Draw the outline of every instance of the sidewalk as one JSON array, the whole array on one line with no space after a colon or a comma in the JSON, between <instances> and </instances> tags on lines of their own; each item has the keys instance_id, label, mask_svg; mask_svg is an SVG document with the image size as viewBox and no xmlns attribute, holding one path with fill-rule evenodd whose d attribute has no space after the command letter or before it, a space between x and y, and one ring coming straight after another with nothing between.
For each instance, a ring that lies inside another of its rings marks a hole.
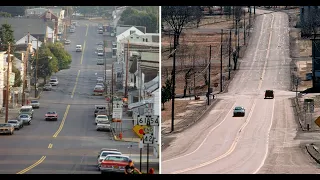
<instances>
[{"instance_id":1,"label":"sidewalk","mask_svg":"<svg viewBox=\"0 0 320 180\"><path fill-rule=\"evenodd\" d=\"M126 112L123 112L123 118L121 119L124 119L121 124L122 124L121 131L122 129L122 139L119 138L120 128L118 123L114 123L114 128L112 132L114 137L114 140L118 141L129 142L137 142L137 144L140 140L140 139L133 130L133 119L132 117L128 116ZM132 120L130 120L131 118Z\"/></svg>"},{"instance_id":2,"label":"sidewalk","mask_svg":"<svg viewBox=\"0 0 320 180\"><path fill-rule=\"evenodd\" d=\"M8 120L13 119L14 119L18 116L20 108L20 106L17 106L17 107L13 109L11 108L9 108L8 119ZM1 113L3 114L0 114L0 123L5 123L5 112Z\"/></svg>"}]
</instances>

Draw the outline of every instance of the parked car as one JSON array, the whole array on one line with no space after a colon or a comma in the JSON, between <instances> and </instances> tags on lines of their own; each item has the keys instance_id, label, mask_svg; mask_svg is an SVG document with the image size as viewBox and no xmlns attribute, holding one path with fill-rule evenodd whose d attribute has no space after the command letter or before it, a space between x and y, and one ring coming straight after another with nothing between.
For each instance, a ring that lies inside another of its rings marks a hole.
<instances>
[{"instance_id":1,"label":"parked car","mask_svg":"<svg viewBox=\"0 0 320 180\"><path fill-rule=\"evenodd\" d=\"M19 120L23 122L23 124L27 124L30 125L31 123L32 118L31 117L29 114L20 114L18 117Z\"/></svg>"},{"instance_id":2,"label":"parked car","mask_svg":"<svg viewBox=\"0 0 320 180\"><path fill-rule=\"evenodd\" d=\"M100 82L96 84L96 85L104 87L104 83Z\"/></svg>"},{"instance_id":3,"label":"parked car","mask_svg":"<svg viewBox=\"0 0 320 180\"><path fill-rule=\"evenodd\" d=\"M96 125L101 122L109 121L108 117L109 116L100 114L98 115L97 115L95 119L95 123Z\"/></svg>"},{"instance_id":4,"label":"parked car","mask_svg":"<svg viewBox=\"0 0 320 180\"><path fill-rule=\"evenodd\" d=\"M102 77L97 77L97 83L105 81L104 80L104 78Z\"/></svg>"},{"instance_id":5,"label":"parked car","mask_svg":"<svg viewBox=\"0 0 320 180\"><path fill-rule=\"evenodd\" d=\"M98 157L97 164L97 165L100 170L100 165L103 160L109 155L122 155L121 152L115 151L102 151Z\"/></svg>"},{"instance_id":6,"label":"parked car","mask_svg":"<svg viewBox=\"0 0 320 180\"><path fill-rule=\"evenodd\" d=\"M13 125L15 129L19 130L23 127L23 123L20 123L23 121L15 120L8 120L8 123Z\"/></svg>"},{"instance_id":7,"label":"parked car","mask_svg":"<svg viewBox=\"0 0 320 180\"><path fill-rule=\"evenodd\" d=\"M94 88L93 93L94 91L94 95L102 95L104 91L104 87L99 85L96 85Z\"/></svg>"},{"instance_id":8,"label":"parked car","mask_svg":"<svg viewBox=\"0 0 320 180\"><path fill-rule=\"evenodd\" d=\"M52 85L50 84L45 84L43 88L44 91L51 91L52 89Z\"/></svg>"},{"instance_id":9,"label":"parked car","mask_svg":"<svg viewBox=\"0 0 320 180\"><path fill-rule=\"evenodd\" d=\"M13 135L14 133L14 126L12 124L8 123L2 123L4 124L0 124L0 133L3 134L8 134Z\"/></svg>"},{"instance_id":10,"label":"parked car","mask_svg":"<svg viewBox=\"0 0 320 180\"><path fill-rule=\"evenodd\" d=\"M57 86L59 83L60 82L56 79L50 79L50 82L49 83L53 86Z\"/></svg>"},{"instance_id":11,"label":"parked car","mask_svg":"<svg viewBox=\"0 0 320 180\"><path fill-rule=\"evenodd\" d=\"M82 52L82 45L76 45L76 52Z\"/></svg>"},{"instance_id":12,"label":"parked car","mask_svg":"<svg viewBox=\"0 0 320 180\"><path fill-rule=\"evenodd\" d=\"M97 61L97 65L104 65L104 59L102 58L98 58Z\"/></svg>"},{"instance_id":13,"label":"parked car","mask_svg":"<svg viewBox=\"0 0 320 180\"><path fill-rule=\"evenodd\" d=\"M101 174L107 173L110 172L114 172L123 173L126 165L128 164L129 160L130 160L128 156L120 155L116 155L112 154L114 155L107 155L105 159L101 162L100 168Z\"/></svg>"},{"instance_id":14,"label":"parked car","mask_svg":"<svg viewBox=\"0 0 320 180\"><path fill-rule=\"evenodd\" d=\"M103 41L100 41L96 44L98 45L102 45L103 47L104 43Z\"/></svg>"},{"instance_id":15,"label":"parked car","mask_svg":"<svg viewBox=\"0 0 320 180\"><path fill-rule=\"evenodd\" d=\"M32 119L33 117L33 111L34 111L32 107L33 106L30 106L26 105L28 106L23 106L20 108L19 115L22 114L28 114Z\"/></svg>"},{"instance_id":16,"label":"parked car","mask_svg":"<svg viewBox=\"0 0 320 180\"><path fill-rule=\"evenodd\" d=\"M30 102L33 109L37 108L38 110L40 108L40 104L38 100L31 100L31 102Z\"/></svg>"},{"instance_id":17,"label":"parked car","mask_svg":"<svg viewBox=\"0 0 320 180\"><path fill-rule=\"evenodd\" d=\"M98 32L99 34L103 34L103 29L99 29Z\"/></svg>"},{"instance_id":18,"label":"parked car","mask_svg":"<svg viewBox=\"0 0 320 180\"><path fill-rule=\"evenodd\" d=\"M45 118L46 122L48 120L53 120L57 121L58 120L58 116L57 112L53 111L49 111L45 114Z\"/></svg>"},{"instance_id":19,"label":"parked car","mask_svg":"<svg viewBox=\"0 0 320 180\"><path fill-rule=\"evenodd\" d=\"M266 90L265 93L265 99L269 98L273 99L274 97L274 91L272 90Z\"/></svg>"},{"instance_id":20,"label":"parked car","mask_svg":"<svg viewBox=\"0 0 320 180\"><path fill-rule=\"evenodd\" d=\"M240 106L238 106L234 108L233 115L234 117L239 116L245 116L245 108Z\"/></svg>"},{"instance_id":21,"label":"parked car","mask_svg":"<svg viewBox=\"0 0 320 180\"><path fill-rule=\"evenodd\" d=\"M103 49L99 49L98 51L97 49L97 55L100 56L104 56L104 50Z\"/></svg>"},{"instance_id":22,"label":"parked car","mask_svg":"<svg viewBox=\"0 0 320 180\"><path fill-rule=\"evenodd\" d=\"M71 42L71 40L65 40L64 44L69 45Z\"/></svg>"},{"instance_id":23,"label":"parked car","mask_svg":"<svg viewBox=\"0 0 320 180\"><path fill-rule=\"evenodd\" d=\"M101 110L106 110L106 105L95 105L94 114L95 118L96 117L98 112Z\"/></svg>"},{"instance_id":24,"label":"parked car","mask_svg":"<svg viewBox=\"0 0 320 180\"><path fill-rule=\"evenodd\" d=\"M96 130L99 131L107 131L111 132L112 128L111 130L111 124L109 120L107 121L101 121L96 124Z\"/></svg>"}]
</instances>

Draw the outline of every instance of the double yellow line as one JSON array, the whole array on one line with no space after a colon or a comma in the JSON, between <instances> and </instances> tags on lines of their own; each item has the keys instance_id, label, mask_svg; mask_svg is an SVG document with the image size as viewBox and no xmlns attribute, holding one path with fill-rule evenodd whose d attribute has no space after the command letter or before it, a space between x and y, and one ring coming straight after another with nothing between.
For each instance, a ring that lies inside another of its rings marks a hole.
<instances>
[{"instance_id":1,"label":"double yellow line","mask_svg":"<svg viewBox=\"0 0 320 180\"><path fill-rule=\"evenodd\" d=\"M74 95L78 81L80 73L80 70L78 70L78 73L76 79L75 85L72 92L71 97L72 99L74 96Z\"/></svg>"},{"instance_id":2,"label":"double yellow line","mask_svg":"<svg viewBox=\"0 0 320 180\"><path fill-rule=\"evenodd\" d=\"M63 127L66 120L67 115L70 107L70 105L68 105L64 114L64 116L58 129L54 135L53 134L53 138L56 138L61 131Z\"/></svg>"},{"instance_id":3,"label":"double yellow line","mask_svg":"<svg viewBox=\"0 0 320 180\"><path fill-rule=\"evenodd\" d=\"M15 174L23 174L30 170L34 168L44 161L46 158L46 156L42 156L42 158L30 166L24 169L17 173Z\"/></svg>"}]
</instances>

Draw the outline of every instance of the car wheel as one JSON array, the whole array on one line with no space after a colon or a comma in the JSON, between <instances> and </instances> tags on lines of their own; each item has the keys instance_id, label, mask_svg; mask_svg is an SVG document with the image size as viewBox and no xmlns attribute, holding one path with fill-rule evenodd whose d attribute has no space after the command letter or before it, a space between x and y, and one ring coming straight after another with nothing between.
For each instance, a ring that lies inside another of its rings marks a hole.
<instances>
[{"instance_id":1,"label":"car wheel","mask_svg":"<svg viewBox=\"0 0 320 180\"><path fill-rule=\"evenodd\" d=\"M13 135L13 131L12 132L11 130L10 135Z\"/></svg>"},{"instance_id":2,"label":"car wheel","mask_svg":"<svg viewBox=\"0 0 320 180\"><path fill-rule=\"evenodd\" d=\"M56 117L55 121L59 120L57 119Z\"/></svg>"},{"instance_id":3,"label":"car wheel","mask_svg":"<svg viewBox=\"0 0 320 180\"><path fill-rule=\"evenodd\" d=\"M31 123L31 121L29 121L28 124L29 126Z\"/></svg>"},{"instance_id":4,"label":"car wheel","mask_svg":"<svg viewBox=\"0 0 320 180\"><path fill-rule=\"evenodd\" d=\"M20 130L20 128L17 128L17 130Z\"/></svg>"}]
</instances>

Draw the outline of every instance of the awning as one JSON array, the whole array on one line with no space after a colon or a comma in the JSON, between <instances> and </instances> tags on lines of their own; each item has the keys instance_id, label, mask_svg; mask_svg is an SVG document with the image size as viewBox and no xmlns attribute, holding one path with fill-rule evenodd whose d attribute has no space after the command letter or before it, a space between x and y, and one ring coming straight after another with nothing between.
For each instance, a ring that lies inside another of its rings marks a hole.
<instances>
[{"instance_id":1,"label":"awning","mask_svg":"<svg viewBox=\"0 0 320 180\"><path fill-rule=\"evenodd\" d=\"M146 104L148 104L153 103L153 99L148 99L146 100L134 103L129 104L128 107L129 110L143 106Z\"/></svg>"}]
</instances>

